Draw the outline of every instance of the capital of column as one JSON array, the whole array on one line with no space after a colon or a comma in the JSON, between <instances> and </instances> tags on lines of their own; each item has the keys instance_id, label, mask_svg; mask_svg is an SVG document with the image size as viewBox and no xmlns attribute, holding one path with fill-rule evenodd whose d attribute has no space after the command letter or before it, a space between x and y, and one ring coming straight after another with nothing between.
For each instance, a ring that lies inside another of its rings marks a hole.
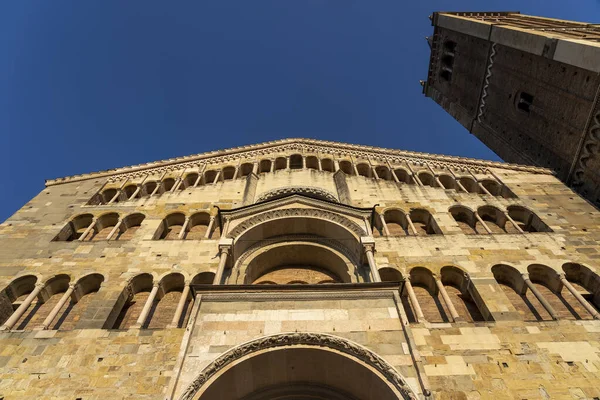
<instances>
[{"instance_id":1,"label":"capital of column","mask_svg":"<svg viewBox=\"0 0 600 400\"><path fill-rule=\"evenodd\" d=\"M525 281L530 280L529 274L527 273L522 273L521 276Z\"/></svg>"},{"instance_id":2,"label":"capital of column","mask_svg":"<svg viewBox=\"0 0 600 400\"><path fill-rule=\"evenodd\" d=\"M153 283L152 287L155 288L159 288L160 286L160 282L153 282Z\"/></svg>"}]
</instances>

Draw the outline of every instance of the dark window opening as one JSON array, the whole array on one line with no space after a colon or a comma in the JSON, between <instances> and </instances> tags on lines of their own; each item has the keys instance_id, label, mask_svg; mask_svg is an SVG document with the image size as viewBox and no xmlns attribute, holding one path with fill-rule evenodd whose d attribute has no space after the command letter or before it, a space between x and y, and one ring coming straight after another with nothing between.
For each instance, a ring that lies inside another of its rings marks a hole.
<instances>
[{"instance_id":1,"label":"dark window opening","mask_svg":"<svg viewBox=\"0 0 600 400\"><path fill-rule=\"evenodd\" d=\"M521 92L519 98L517 105L518 109L527 113L531 112L530 111L530 108L533 102L533 96L530 94L525 92Z\"/></svg>"}]
</instances>

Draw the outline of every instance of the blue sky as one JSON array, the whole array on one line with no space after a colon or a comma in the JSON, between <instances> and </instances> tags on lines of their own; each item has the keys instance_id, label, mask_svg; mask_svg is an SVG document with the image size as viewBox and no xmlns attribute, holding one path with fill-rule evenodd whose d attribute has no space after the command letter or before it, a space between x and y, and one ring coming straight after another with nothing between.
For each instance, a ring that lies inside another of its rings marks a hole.
<instances>
[{"instance_id":1,"label":"blue sky","mask_svg":"<svg viewBox=\"0 0 600 400\"><path fill-rule=\"evenodd\" d=\"M523 13L594 22L600 22L599 0L513 1L288 0L192 1L41 1L22 0L0 2L0 162L3 186L0 198L0 221L4 220L44 188L43 180L287 137L305 137L489 159L498 158L422 93L418 81L426 77L429 52L424 37L433 31L427 16L434 10L517 10Z\"/></svg>"}]
</instances>

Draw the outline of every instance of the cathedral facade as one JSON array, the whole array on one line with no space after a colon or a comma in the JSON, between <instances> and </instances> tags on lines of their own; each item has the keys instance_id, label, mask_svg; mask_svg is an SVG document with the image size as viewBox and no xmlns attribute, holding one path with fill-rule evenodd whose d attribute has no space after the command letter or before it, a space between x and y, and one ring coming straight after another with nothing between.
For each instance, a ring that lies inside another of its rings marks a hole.
<instances>
[{"instance_id":1,"label":"cathedral facade","mask_svg":"<svg viewBox=\"0 0 600 400\"><path fill-rule=\"evenodd\" d=\"M304 139L288 139L47 181L43 190L0 226L0 399L150 399L255 400L278 399L587 399L600 398L600 213L545 168Z\"/></svg>"}]
</instances>

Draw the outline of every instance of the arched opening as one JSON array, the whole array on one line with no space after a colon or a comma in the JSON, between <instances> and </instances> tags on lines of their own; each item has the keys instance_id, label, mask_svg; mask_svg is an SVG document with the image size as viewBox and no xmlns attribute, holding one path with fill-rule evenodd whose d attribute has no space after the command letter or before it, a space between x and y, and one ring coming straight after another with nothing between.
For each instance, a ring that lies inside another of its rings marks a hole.
<instances>
[{"instance_id":1,"label":"arched opening","mask_svg":"<svg viewBox=\"0 0 600 400\"><path fill-rule=\"evenodd\" d=\"M173 178L167 178L162 181L162 189L163 187L162 193L168 192L171 191L175 183L175 179Z\"/></svg>"},{"instance_id":2,"label":"arched opening","mask_svg":"<svg viewBox=\"0 0 600 400\"><path fill-rule=\"evenodd\" d=\"M70 330L75 329L77 323L81 318L99 290L104 280L104 276L97 273L92 273L81 278L76 282L75 289L71 296L70 301L65 304L48 329Z\"/></svg>"},{"instance_id":3,"label":"arched opening","mask_svg":"<svg viewBox=\"0 0 600 400\"><path fill-rule=\"evenodd\" d=\"M283 157L277 157L275 161L275 166L274 171L283 170L287 168L287 158Z\"/></svg>"},{"instance_id":4,"label":"arched opening","mask_svg":"<svg viewBox=\"0 0 600 400\"><path fill-rule=\"evenodd\" d=\"M458 179L459 181L466 190L467 192L472 193L479 193L480 189L477 182L472 178L468 177L462 177Z\"/></svg>"},{"instance_id":5,"label":"arched opening","mask_svg":"<svg viewBox=\"0 0 600 400\"><path fill-rule=\"evenodd\" d=\"M92 230L85 239L87 241L94 241L107 240L109 235L112 231L119 221L119 215L116 213L110 213L101 216L97 221L97 222Z\"/></svg>"},{"instance_id":6,"label":"arched opening","mask_svg":"<svg viewBox=\"0 0 600 400\"><path fill-rule=\"evenodd\" d=\"M157 184L155 181L145 182L142 188L142 192L145 196L149 196L156 190Z\"/></svg>"},{"instance_id":7,"label":"arched opening","mask_svg":"<svg viewBox=\"0 0 600 400\"><path fill-rule=\"evenodd\" d=\"M295 154L290 157L290 169L302 169L303 167L303 159L302 155L298 154Z\"/></svg>"},{"instance_id":8,"label":"arched opening","mask_svg":"<svg viewBox=\"0 0 600 400\"><path fill-rule=\"evenodd\" d=\"M271 168L272 164L271 160L265 159L263 160L261 160L259 164L259 173L267 173L271 171Z\"/></svg>"},{"instance_id":9,"label":"arched opening","mask_svg":"<svg viewBox=\"0 0 600 400\"><path fill-rule=\"evenodd\" d=\"M509 206L507 208L508 214L517 224L524 232L553 232L546 224L542 222L540 218L532 212L524 207L520 206Z\"/></svg>"},{"instance_id":10,"label":"arched opening","mask_svg":"<svg viewBox=\"0 0 600 400\"><path fill-rule=\"evenodd\" d=\"M194 284L213 284L215 276L215 273L211 272L203 272L198 274L193 278L191 283Z\"/></svg>"},{"instance_id":11,"label":"arched opening","mask_svg":"<svg viewBox=\"0 0 600 400\"><path fill-rule=\"evenodd\" d=\"M41 325L60 300L69 287L70 277L65 274L59 274L46 281L44 287L36 299L13 327L18 330L30 329Z\"/></svg>"},{"instance_id":12,"label":"arched opening","mask_svg":"<svg viewBox=\"0 0 600 400\"><path fill-rule=\"evenodd\" d=\"M63 227L63 228L52 241L71 241L78 240L81 236L92 223L93 219L93 214L83 214L75 217Z\"/></svg>"},{"instance_id":13,"label":"arched opening","mask_svg":"<svg viewBox=\"0 0 600 400\"><path fill-rule=\"evenodd\" d=\"M104 190L101 195L102 200L102 204L107 204L114 198L117 193L117 189L113 188L109 188L109 189ZM114 202L116 203L119 201L118 197L117 197Z\"/></svg>"},{"instance_id":14,"label":"arched opening","mask_svg":"<svg viewBox=\"0 0 600 400\"><path fill-rule=\"evenodd\" d=\"M391 174L389 168L380 165L375 168L377 175L380 179L391 181L392 179Z\"/></svg>"},{"instance_id":15,"label":"arched opening","mask_svg":"<svg viewBox=\"0 0 600 400\"><path fill-rule=\"evenodd\" d=\"M116 234L112 239L117 240L129 240L135 237L137 231L141 228L141 224L145 218L145 215L138 213L129 215L124 218L119 230Z\"/></svg>"},{"instance_id":16,"label":"arched opening","mask_svg":"<svg viewBox=\"0 0 600 400\"><path fill-rule=\"evenodd\" d=\"M473 212L469 209L463 206L452 206L449 210L452 216L457 223L463 233L469 235L479 233L476 229L476 219ZM481 232L485 234L485 231Z\"/></svg>"},{"instance_id":17,"label":"arched opening","mask_svg":"<svg viewBox=\"0 0 600 400\"><path fill-rule=\"evenodd\" d=\"M1 327L4 323L22 303L34 289L38 279L33 275L25 275L15 279L5 288L0 293L0 325ZM14 326L18 326L19 320ZM26 315L28 310L24 311ZM31 304L28 308L32 308Z\"/></svg>"},{"instance_id":18,"label":"arched opening","mask_svg":"<svg viewBox=\"0 0 600 400\"><path fill-rule=\"evenodd\" d=\"M171 323L180 299L184 287L185 281L183 275L179 273L172 273L165 276L160 280L158 293L153 302L150 311L146 320L141 328L155 329L164 328Z\"/></svg>"},{"instance_id":19,"label":"arched opening","mask_svg":"<svg viewBox=\"0 0 600 400\"><path fill-rule=\"evenodd\" d=\"M525 321L530 321L553 320L532 292L527 288L520 272L511 266L500 264L492 267L492 272L495 279L511 304Z\"/></svg>"},{"instance_id":20,"label":"arched opening","mask_svg":"<svg viewBox=\"0 0 600 400\"><path fill-rule=\"evenodd\" d=\"M412 179L411 174L406 170L402 168L398 168L394 170L394 172L399 181L400 182L410 184L414 183Z\"/></svg>"},{"instance_id":21,"label":"arched opening","mask_svg":"<svg viewBox=\"0 0 600 400\"><path fill-rule=\"evenodd\" d=\"M505 215L502 211L495 207L491 206L483 206L478 208L477 212L481 219L483 220L490 231L495 234L499 234L506 233L504 229L507 219ZM476 225L476 230L480 233L484 233L486 232L484 228L479 226L480 224L478 221Z\"/></svg>"},{"instance_id":22,"label":"arched opening","mask_svg":"<svg viewBox=\"0 0 600 400\"><path fill-rule=\"evenodd\" d=\"M327 158L321 160L321 166L323 171L331 172L335 172L334 168L335 169L333 160Z\"/></svg>"},{"instance_id":23,"label":"arched opening","mask_svg":"<svg viewBox=\"0 0 600 400\"><path fill-rule=\"evenodd\" d=\"M222 179L223 180L232 180L235 174L236 168L232 166L227 166L222 169L222 175L221 173Z\"/></svg>"},{"instance_id":24,"label":"arched opening","mask_svg":"<svg viewBox=\"0 0 600 400\"><path fill-rule=\"evenodd\" d=\"M153 279L152 275L147 273L143 273L132 278L122 292L113 309L106 325L113 329L127 329L133 327L136 323L147 300L152 289Z\"/></svg>"},{"instance_id":25,"label":"arched opening","mask_svg":"<svg viewBox=\"0 0 600 400\"><path fill-rule=\"evenodd\" d=\"M123 191L126 200L130 199L137 189L137 185L133 184L131 184L124 187ZM135 197L139 197L139 193L138 195Z\"/></svg>"},{"instance_id":26,"label":"arched opening","mask_svg":"<svg viewBox=\"0 0 600 400\"><path fill-rule=\"evenodd\" d=\"M481 185L492 195L495 196L499 196L501 193L502 188L496 181L489 179L485 179L480 181Z\"/></svg>"},{"instance_id":27,"label":"arched opening","mask_svg":"<svg viewBox=\"0 0 600 400\"><path fill-rule=\"evenodd\" d=\"M306 167L307 169L311 169L318 170L319 168L319 161L317 157L313 156L310 156L306 157Z\"/></svg>"},{"instance_id":28,"label":"arched opening","mask_svg":"<svg viewBox=\"0 0 600 400\"><path fill-rule=\"evenodd\" d=\"M370 178L371 176L372 171L370 165L366 163L358 163L356 167L357 170L359 175L361 176Z\"/></svg>"},{"instance_id":29,"label":"arched opening","mask_svg":"<svg viewBox=\"0 0 600 400\"><path fill-rule=\"evenodd\" d=\"M450 322L450 314L445 305L438 295L438 290L432 272L426 268L422 267L415 267L410 270L410 280L418 302L421 309L426 320L433 323Z\"/></svg>"},{"instance_id":30,"label":"arched opening","mask_svg":"<svg viewBox=\"0 0 600 400\"><path fill-rule=\"evenodd\" d=\"M450 175L446 174L442 174L438 176L438 178L444 189L449 190L456 189L456 182L454 178Z\"/></svg>"},{"instance_id":31,"label":"arched opening","mask_svg":"<svg viewBox=\"0 0 600 400\"><path fill-rule=\"evenodd\" d=\"M598 311L600 311L600 276L586 266L576 263L566 263L561 267L565 273L565 277L567 280L584 299ZM590 315L588 314L580 314L583 315Z\"/></svg>"},{"instance_id":32,"label":"arched opening","mask_svg":"<svg viewBox=\"0 0 600 400\"><path fill-rule=\"evenodd\" d=\"M391 236L404 236L409 235L409 231L408 222L404 213L400 210L394 209L386 210L384 214L384 218L388 231Z\"/></svg>"},{"instance_id":33,"label":"arched opening","mask_svg":"<svg viewBox=\"0 0 600 400\"><path fill-rule=\"evenodd\" d=\"M215 180L217 176L217 171L213 170L209 170L204 173L204 180L206 185L215 183Z\"/></svg>"},{"instance_id":34,"label":"arched opening","mask_svg":"<svg viewBox=\"0 0 600 400\"><path fill-rule=\"evenodd\" d=\"M219 399L224 400L360 400L394 400L415 398L404 378L384 360L370 351L345 339L329 335L313 333L290 333L263 337L231 349L205 368L199 378L195 379L181 396L185 398L199 400Z\"/></svg>"},{"instance_id":35,"label":"arched opening","mask_svg":"<svg viewBox=\"0 0 600 400\"><path fill-rule=\"evenodd\" d=\"M378 270L379 272L380 277L383 282L399 282L403 281L403 278L401 272L394 268L388 267L383 267Z\"/></svg>"},{"instance_id":36,"label":"arched opening","mask_svg":"<svg viewBox=\"0 0 600 400\"><path fill-rule=\"evenodd\" d=\"M183 227L185 220L185 215L182 213L174 213L167 216L161 223L155 235L155 237L161 240L175 240L179 239L179 236Z\"/></svg>"},{"instance_id":37,"label":"arched opening","mask_svg":"<svg viewBox=\"0 0 600 400\"><path fill-rule=\"evenodd\" d=\"M418 236L423 236L431 234L436 234L441 233L435 221L429 211L422 209L412 209L409 215Z\"/></svg>"},{"instance_id":38,"label":"arched opening","mask_svg":"<svg viewBox=\"0 0 600 400\"><path fill-rule=\"evenodd\" d=\"M240 171L239 176L243 178L251 174L253 170L254 165L251 163L243 163L240 167Z\"/></svg>"},{"instance_id":39,"label":"arched opening","mask_svg":"<svg viewBox=\"0 0 600 400\"><path fill-rule=\"evenodd\" d=\"M185 235L185 240L200 240L205 239L208 228L210 221L210 215L205 212L200 212L191 216L189 221L187 233Z\"/></svg>"},{"instance_id":40,"label":"arched opening","mask_svg":"<svg viewBox=\"0 0 600 400\"><path fill-rule=\"evenodd\" d=\"M199 175L199 174L194 172L186 175L179 187L179 190L184 190L187 188L193 187L198 179Z\"/></svg>"},{"instance_id":41,"label":"arched opening","mask_svg":"<svg viewBox=\"0 0 600 400\"><path fill-rule=\"evenodd\" d=\"M353 175L354 173L352 165L350 161L344 160L339 162L339 166L341 171L345 173L347 175Z\"/></svg>"},{"instance_id":42,"label":"arched opening","mask_svg":"<svg viewBox=\"0 0 600 400\"><path fill-rule=\"evenodd\" d=\"M418 173L418 177L422 184L425 186L435 187L436 186L434 177L431 173L424 171L422 171Z\"/></svg>"},{"instance_id":43,"label":"arched opening","mask_svg":"<svg viewBox=\"0 0 600 400\"><path fill-rule=\"evenodd\" d=\"M474 286L468 285L468 279L465 272L458 268L453 266L446 266L441 269L441 280L450 299L459 316L465 321L469 322L484 321L483 315L479 309L473 298L473 294L469 290L475 290Z\"/></svg>"},{"instance_id":44,"label":"arched opening","mask_svg":"<svg viewBox=\"0 0 600 400\"><path fill-rule=\"evenodd\" d=\"M546 300L558 315L559 319L581 319L586 318L589 314L577 300L564 286L560 280L558 273L553 269L547 266L539 264L533 264L528 266L528 272L531 281Z\"/></svg>"}]
</instances>

